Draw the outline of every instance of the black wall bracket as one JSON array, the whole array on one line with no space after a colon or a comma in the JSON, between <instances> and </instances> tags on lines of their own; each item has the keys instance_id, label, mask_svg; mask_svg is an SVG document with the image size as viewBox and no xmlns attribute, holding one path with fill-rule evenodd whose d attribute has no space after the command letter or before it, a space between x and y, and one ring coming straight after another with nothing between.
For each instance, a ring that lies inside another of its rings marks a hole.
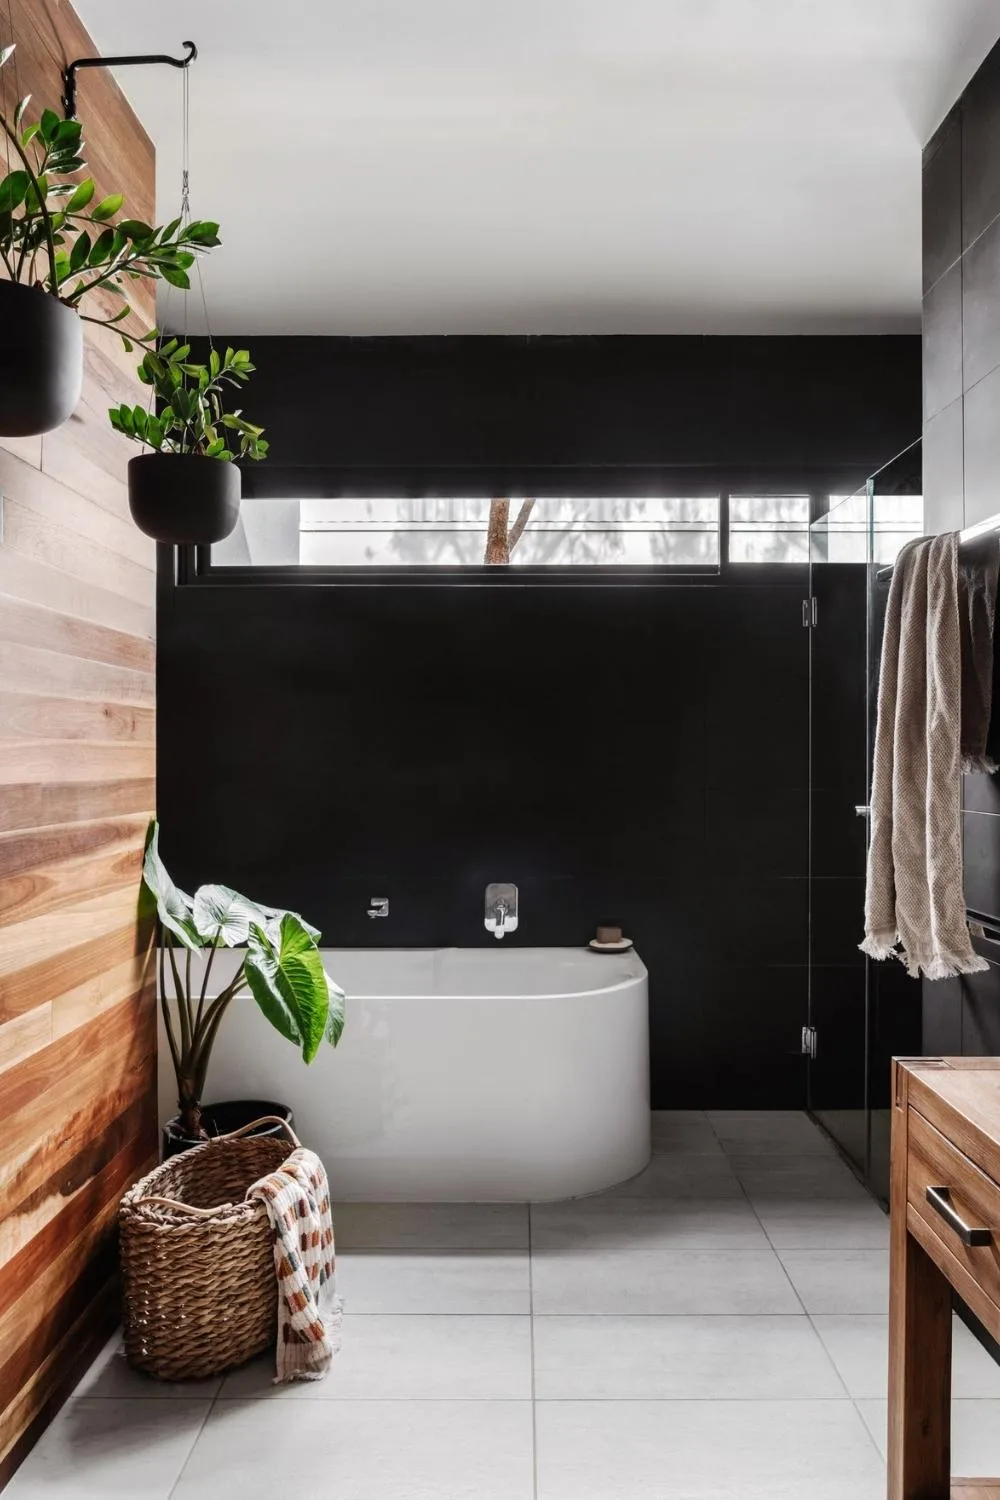
<instances>
[{"instance_id":1,"label":"black wall bracket","mask_svg":"<svg viewBox=\"0 0 1000 1500\"><path fill-rule=\"evenodd\" d=\"M71 62L63 72L64 93L62 102L67 120L76 117L76 77L78 70L86 68L101 68L144 65L167 65L185 70L198 56L198 49L194 42L187 40L182 43L188 51L188 56L177 59L166 54L154 54L84 58Z\"/></svg>"}]
</instances>

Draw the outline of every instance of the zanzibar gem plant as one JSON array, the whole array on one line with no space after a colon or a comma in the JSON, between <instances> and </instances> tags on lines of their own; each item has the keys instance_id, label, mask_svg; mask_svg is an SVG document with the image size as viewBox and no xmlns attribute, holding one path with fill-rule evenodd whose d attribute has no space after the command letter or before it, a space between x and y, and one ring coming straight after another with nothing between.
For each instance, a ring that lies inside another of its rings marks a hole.
<instances>
[{"instance_id":1,"label":"zanzibar gem plant","mask_svg":"<svg viewBox=\"0 0 1000 1500\"><path fill-rule=\"evenodd\" d=\"M216 222L176 220L160 228L121 215L125 196L118 192L98 199L92 177L70 181L85 170L83 132L79 121L63 119L46 108L37 121L25 123L30 96L20 100L10 118L0 111L0 134L7 144L8 172L0 181L0 315L4 336L0 351L0 434L19 435L48 430L69 416L79 397L82 378L82 332L78 319L105 325L120 325L130 312L127 293L131 282L163 280L182 289L190 286L188 272L198 254L220 244ZM117 329L127 347L150 340ZM11 63L14 47L0 48L0 70Z\"/></svg>"},{"instance_id":2,"label":"zanzibar gem plant","mask_svg":"<svg viewBox=\"0 0 1000 1500\"><path fill-rule=\"evenodd\" d=\"M160 929L159 988L165 1031L177 1079L180 1122L184 1136L191 1141L208 1138L202 1123L202 1099L212 1048L221 1024L233 1000L249 994L274 1028L300 1049L304 1062L312 1062L324 1040L336 1047L345 1023L345 995L324 971L318 944L320 933L295 913L263 907L223 885L203 885L192 898L178 888L167 872L158 854L158 824L150 824L143 866L143 907L158 916ZM213 961L220 948L245 949L235 974L215 995L209 994ZM192 956L207 954L193 974Z\"/></svg>"},{"instance_id":3,"label":"zanzibar gem plant","mask_svg":"<svg viewBox=\"0 0 1000 1500\"><path fill-rule=\"evenodd\" d=\"M138 368L139 379L152 389L156 409L125 405L109 409L110 424L118 431L154 450L131 460L128 467L130 510L139 528L160 542L208 544L225 538L237 523L241 491L240 472L235 461L264 459L268 448L262 428L245 420L240 409L227 409L232 392L245 385L255 368L247 350L227 348L223 354L212 348L207 364L192 361L190 345L175 338L145 352ZM205 459L223 460L216 464L204 464Z\"/></svg>"}]
</instances>

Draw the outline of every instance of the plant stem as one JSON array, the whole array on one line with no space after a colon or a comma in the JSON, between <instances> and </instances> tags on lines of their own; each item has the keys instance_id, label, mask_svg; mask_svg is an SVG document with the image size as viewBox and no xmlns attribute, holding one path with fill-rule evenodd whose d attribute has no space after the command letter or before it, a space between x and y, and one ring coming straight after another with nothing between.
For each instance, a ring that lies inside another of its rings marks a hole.
<instances>
[{"instance_id":1,"label":"plant stem","mask_svg":"<svg viewBox=\"0 0 1000 1500\"><path fill-rule=\"evenodd\" d=\"M222 930L221 926L217 929L214 941L209 953L200 993L194 1028L195 1034L199 1033L201 1028L204 1005L212 966Z\"/></svg>"},{"instance_id":2,"label":"plant stem","mask_svg":"<svg viewBox=\"0 0 1000 1500\"><path fill-rule=\"evenodd\" d=\"M174 981L176 1000L181 1030L181 1041L183 1057L187 1060L192 1048L192 1038L191 1017L187 995L184 991L175 957L173 938L166 932L168 954Z\"/></svg>"},{"instance_id":3,"label":"plant stem","mask_svg":"<svg viewBox=\"0 0 1000 1500\"><path fill-rule=\"evenodd\" d=\"M16 150L31 181L45 228L49 258L50 293L58 298L58 284L56 280L56 254L53 228L47 206L39 189L38 179L26 154L22 147L17 132L12 129L5 118L0 114L0 125ZM23 268L24 255L23 251L18 269Z\"/></svg>"}]
</instances>

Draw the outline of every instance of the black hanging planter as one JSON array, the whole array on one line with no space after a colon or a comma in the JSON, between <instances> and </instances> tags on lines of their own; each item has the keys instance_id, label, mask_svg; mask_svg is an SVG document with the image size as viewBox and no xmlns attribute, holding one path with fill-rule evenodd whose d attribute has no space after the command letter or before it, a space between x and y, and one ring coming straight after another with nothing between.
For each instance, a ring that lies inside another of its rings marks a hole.
<instances>
[{"instance_id":1,"label":"black hanging planter","mask_svg":"<svg viewBox=\"0 0 1000 1500\"><path fill-rule=\"evenodd\" d=\"M55 297L39 288L0 280L0 437L34 436L54 430L70 417L80 400L83 376L83 328L78 314Z\"/></svg>"},{"instance_id":2,"label":"black hanging planter","mask_svg":"<svg viewBox=\"0 0 1000 1500\"><path fill-rule=\"evenodd\" d=\"M128 464L128 484L130 512L135 523L142 532L160 542L178 545L206 545L223 540L233 531L238 519L241 495L241 475L236 463L192 454L151 453L132 458Z\"/></svg>"}]
</instances>

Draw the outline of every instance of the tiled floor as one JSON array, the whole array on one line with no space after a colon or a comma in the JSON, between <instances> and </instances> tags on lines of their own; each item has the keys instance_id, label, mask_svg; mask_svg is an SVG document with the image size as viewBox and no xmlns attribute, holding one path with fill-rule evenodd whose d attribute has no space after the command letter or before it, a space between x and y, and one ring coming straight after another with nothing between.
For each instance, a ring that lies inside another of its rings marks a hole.
<instances>
[{"instance_id":1,"label":"tiled floor","mask_svg":"<svg viewBox=\"0 0 1000 1500\"><path fill-rule=\"evenodd\" d=\"M657 1114L653 1164L635 1180L599 1197L544 1206L350 1205L336 1212L340 1283L347 1305L344 1348L326 1382L274 1390L267 1360L205 1385L165 1388L130 1373L112 1347L88 1377L10 1486L11 1499L153 1500L636 1500L881 1500L884 1495L887 1221L813 1125L799 1113ZM1000 1473L1000 1371L961 1325L956 1326L954 1465L964 1473Z\"/></svg>"}]
</instances>

